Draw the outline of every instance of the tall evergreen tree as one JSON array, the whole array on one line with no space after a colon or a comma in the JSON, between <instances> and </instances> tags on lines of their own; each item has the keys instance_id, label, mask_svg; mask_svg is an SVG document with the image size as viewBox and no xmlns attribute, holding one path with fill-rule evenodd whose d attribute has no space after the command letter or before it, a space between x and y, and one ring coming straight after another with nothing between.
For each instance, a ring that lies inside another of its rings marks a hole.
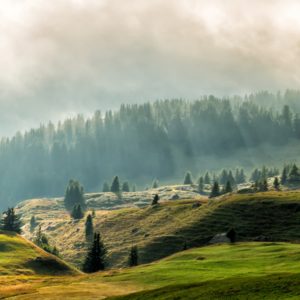
<instances>
[{"instance_id":1,"label":"tall evergreen tree","mask_svg":"<svg viewBox=\"0 0 300 300\"><path fill-rule=\"evenodd\" d=\"M220 195L220 190L219 185L217 181L215 181L212 187L211 193L210 195L211 199L212 197L216 197Z\"/></svg>"},{"instance_id":2,"label":"tall evergreen tree","mask_svg":"<svg viewBox=\"0 0 300 300\"><path fill-rule=\"evenodd\" d=\"M184 185L189 185L193 184L192 176L190 172L188 172L185 174L184 181Z\"/></svg>"},{"instance_id":3,"label":"tall evergreen tree","mask_svg":"<svg viewBox=\"0 0 300 300\"><path fill-rule=\"evenodd\" d=\"M15 232L17 233L21 233L21 223L18 216L15 213L15 212L14 208L9 208L3 213L3 217L1 221L1 229L3 230Z\"/></svg>"},{"instance_id":4,"label":"tall evergreen tree","mask_svg":"<svg viewBox=\"0 0 300 300\"><path fill-rule=\"evenodd\" d=\"M204 191L204 178L201 176L198 181L198 192L201 193Z\"/></svg>"},{"instance_id":5,"label":"tall evergreen tree","mask_svg":"<svg viewBox=\"0 0 300 300\"><path fill-rule=\"evenodd\" d=\"M73 180L70 180L68 185L66 189L65 195L64 202L66 209L71 210L75 205L79 205L82 207L81 208L85 209L86 206L85 201L83 188L81 184L77 181Z\"/></svg>"},{"instance_id":6,"label":"tall evergreen tree","mask_svg":"<svg viewBox=\"0 0 300 300\"><path fill-rule=\"evenodd\" d=\"M92 238L94 233L93 220L91 213L90 215L89 213L86 219L85 226L85 236L87 241L90 241Z\"/></svg>"},{"instance_id":7,"label":"tall evergreen tree","mask_svg":"<svg viewBox=\"0 0 300 300\"><path fill-rule=\"evenodd\" d=\"M116 193L120 193L120 183L118 175L117 177L116 175L113 179L111 187L111 192Z\"/></svg>"},{"instance_id":8,"label":"tall evergreen tree","mask_svg":"<svg viewBox=\"0 0 300 300\"><path fill-rule=\"evenodd\" d=\"M158 188L159 186L158 181L156 178L153 182L152 187L154 189Z\"/></svg>"},{"instance_id":9,"label":"tall evergreen tree","mask_svg":"<svg viewBox=\"0 0 300 300\"><path fill-rule=\"evenodd\" d=\"M287 181L287 176L288 178L287 173L287 168L288 167L284 166L281 177L281 184L284 185L285 185Z\"/></svg>"},{"instance_id":10,"label":"tall evergreen tree","mask_svg":"<svg viewBox=\"0 0 300 300\"><path fill-rule=\"evenodd\" d=\"M138 250L137 246L132 246L130 250L128 261L128 265L131 267L139 265L138 264Z\"/></svg>"},{"instance_id":11,"label":"tall evergreen tree","mask_svg":"<svg viewBox=\"0 0 300 300\"><path fill-rule=\"evenodd\" d=\"M125 192L130 192L130 189L129 184L126 180L122 185L122 191Z\"/></svg>"},{"instance_id":12,"label":"tall evergreen tree","mask_svg":"<svg viewBox=\"0 0 300 300\"><path fill-rule=\"evenodd\" d=\"M95 233L94 235L94 239L87 253L85 260L83 264L83 271L87 273L93 273L105 269L106 248L105 247L101 239L100 233Z\"/></svg>"},{"instance_id":13,"label":"tall evergreen tree","mask_svg":"<svg viewBox=\"0 0 300 300\"><path fill-rule=\"evenodd\" d=\"M30 231L32 232L35 228L37 225L36 219L34 215L33 215L30 220Z\"/></svg>"},{"instance_id":14,"label":"tall evergreen tree","mask_svg":"<svg viewBox=\"0 0 300 300\"><path fill-rule=\"evenodd\" d=\"M225 188L225 193L230 193L234 190L232 190L231 182L229 181L227 181Z\"/></svg>"},{"instance_id":15,"label":"tall evergreen tree","mask_svg":"<svg viewBox=\"0 0 300 300\"><path fill-rule=\"evenodd\" d=\"M211 182L210 176L208 172L207 171L204 177L204 183L206 184L210 184Z\"/></svg>"},{"instance_id":16,"label":"tall evergreen tree","mask_svg":"<svg viewBox=\"0 0 300 300\"><path fill-rule=\"evenodd\" d=\"M296 164L293 164L293 165L289 174L288 179L289 183L299 183L300 181L300 175L299 170Z\"/></svg>"},{"instance_id":17,"label":"tall evergreen tree","mask_svg":"<svg viewBox=\"0 0 300 300\"><path fill-rule=\"evenodd\" d=\"M279 187L280 185L278 177L275 177L274 180L273 185L276 190L279 190Z\"/></svg>"}]
</instances>

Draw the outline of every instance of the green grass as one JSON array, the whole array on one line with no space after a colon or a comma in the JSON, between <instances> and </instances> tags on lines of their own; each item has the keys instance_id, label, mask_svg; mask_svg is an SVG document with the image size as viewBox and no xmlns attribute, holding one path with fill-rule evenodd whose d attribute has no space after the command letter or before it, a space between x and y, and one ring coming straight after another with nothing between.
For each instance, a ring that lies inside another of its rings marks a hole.
<instances>
[{"instance_id":1,"label":"green grass","mask_svg":"<svg viewBox=\"0 0 300 300\"><path fill-rule=\"evenodd\" d=\"M30 276L26 275L0 276L0 299L8 297L21 300L44 299L103 299L109 297L109 299L141 299L145 300L152 299L233 299L299 299L300 293L300 245L296 244L280 242L245 242L232 245L225 244L221 245L215 245L183 251L161 260L153 263L132 268L113 270L90 275L67 276Z\"/></svg>"},{"instance_id":2,"label":"green grass","mask_svg":"<svg viewBox=\"0 0 300 300\"><path fill-rule=\"evenodd\" d=\"M0 276L31 275L60 275L79 274L79 272L65 263L61 260L47 253L30 242L16 234L0 232Z\"/></svg>"},{"instance_id":3,"label":"green grass","mask_svg":"<svg viewBox=\"0 0 300 300\"><path fill-rule=\"evenodd\" d=\"M116 299L228 299L263 299L297 299L300 294L300 246L296 244L282 243L242 243L234 245L218 245L184 251L159 262L125 271L113 275L109 280L119 282L135 282L144 286L148 286L151 290L140 292L136 294L121 297Z\"/></svg>"}]
</instances>

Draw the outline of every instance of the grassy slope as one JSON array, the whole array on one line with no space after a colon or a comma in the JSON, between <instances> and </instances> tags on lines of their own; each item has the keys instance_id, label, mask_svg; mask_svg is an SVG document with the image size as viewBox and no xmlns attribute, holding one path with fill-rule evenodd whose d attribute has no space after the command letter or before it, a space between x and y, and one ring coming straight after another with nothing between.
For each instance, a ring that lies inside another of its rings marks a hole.
<instances>
[{"instance_id":1,"label":"grassy slope","mask_svg":"<svg viewBox=\"0 0 300 300\"><path fill-rule=\"evenodd\" d=\"M16 234L0 232L0 275L12 276L19 275L62 275L79 274L79 272L65 263L61 260L49 254L23 238Z\"/></svg>"},{"instance_id":2,"label":"grassy slope","mask_svg":"<svg viewBox=\"0 0 300 300\"><path fill-rule=\"evenodd\" d=\"M218 233L226 231L231 227L235 227L239 235L239 240L248 241L259 239L282 241L300 241L300 191L286 191L284 192L272 192L243 195L236 194L212 200L200 200L202 204L199 208L193 208L194 201L173 201L162 204L157 207L123 209L114 211L97 211L97 216L94 221L96 230L101 232L109 251L109 261L112 266L120 266L126 264L128 251L132 244L137 244L140 250L141 262L146 263L164 257L181 250L185 240L190 247L202 246L206 244L208 240ZM46 213L43 209L40 213L36 209L35 214L44 218L40 221L53 242L60 250L64 258L79 265L85 252L86 246L84 235L84 220L77 222L71 221L67 214L62 211ZM30 211L26 217L30 218ZM26 235L30 237L29 230Z\"/></svg>"},{"instance_id":3,"label":"grassy slope","mask_svg":"<svg viewBox=\"0 0 300 300\"><path fill-rule=\"evenodd\" d=\"M110 271L89 276L63 277L56 279L44 277L40 282L32 282L33 289L14 293L15 299L75 299L101 299L108 296L125 295L117 299L217 299L299 299L300 291L300 248L299 244L247 242L234 245L216 245L200 248L196 248L181 252L157 262L129 269ZM0 285L0 296L2 291L3 285ZM132 292L141 290L136 295Z\"/></svg>"},{"instance_id":4,"label":"grassy slope","mask_svg":"<svg viewBox=\"0 0 300 300\"><path fill-rule=\"evenodd\" d=\"M296 244L280 243L252 243L232 245L220 245L194 249L182 252L156 263L128 270L112 277L111 281L133 281L155 289L141 292L134 295L124 296L119 299L226 299L267 299L299 299L300 291L300 246Z\"/></svg>"}]
</instances>

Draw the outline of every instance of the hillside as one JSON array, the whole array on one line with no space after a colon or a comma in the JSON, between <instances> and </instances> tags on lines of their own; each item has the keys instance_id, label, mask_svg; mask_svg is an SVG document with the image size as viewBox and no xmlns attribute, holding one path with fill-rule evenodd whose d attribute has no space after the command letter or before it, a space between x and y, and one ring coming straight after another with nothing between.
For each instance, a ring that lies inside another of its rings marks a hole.
<instances>
[{"instance_id":1,"label":"hillside","mask_svg":"<svg viewBox=\"0 0 300 300\"><path fill-rule=\"evenodd\" d=\"M37 282L24 278L19 280L21 285L28 284L27 290L14 291L10 296L16 296L12 299L24 300L41 299L103 299L114 296L121 296L112 299L141 299L145 300L152 299L228 299L297 299L300 293L300 246L297 244L273 242L246 242L230 245L215 245L183 251L159 261L146 265L139 266L134 268L102 272L91 275L73 277L67 276L59 278L44 277ZM5 286L0 284L0 295L4 295Z\"/></svg>"},{"instance_id":2,"label":"hillside","mask_svg":"<svg viewBox=\"0 0 300 300\"><path fill-rule=\"evenodd\" d=\"M285 243L262 243L253 242L249 243L241 243L234 245L217 245L193 249L181 252L156 263L124 271L113 275L110 280L121 282L133 281L153 289L152 291L145 291L132 295L114 298L115 299L145 300L150 299L246 299L298 299L300 292L299 284L300 280L299 266L300 256L300 245Z\"/></svg>"},{"instance_id":3,"label":"hillside","mask_svg":"<svg viewBox=\"0 0 300 300\"><path fill-rule=\"evenodd\" d=\"M142 263L147 263L167 256L183 249L184 242L189 247L206 245L212 237L219 233L225 232L232 227L236 229L239 241L300 241L300 191L291 191L277 192L269 192L243 195L235 194L224 196L214 199L209 199L199 196L189 200L180 200L164 201L157 207L146 206L142 207L133 206L116 210L97 210L94 222L95 228L100 231L108 250L108 263L110 267L118 267L126 265L129 249L134 244L138 245L140 253L140 259ZM21 203L18 208L26 225L24 227L25 237L32 238L35 232L30 232L28 224L31 215L35 215L43 230L50 237L50 242L58 248L63 258L79 267L83 259L87 246L84 236L84 220L77 221L71 220L57 200L32 200Z\"/></svg>"},{"instance_id":4,"label":"hillside","mask_svg":"<svg viewBox=\"0 0 300 300\"><path fill-rule=\"evenodd\" d=\"M79 272L65 263L61 260L54 256L49 254L23 238L19 235L5 232L0 232L0 276L33 275L64 275L79 274Z\"/></svg>"}]
</instances>

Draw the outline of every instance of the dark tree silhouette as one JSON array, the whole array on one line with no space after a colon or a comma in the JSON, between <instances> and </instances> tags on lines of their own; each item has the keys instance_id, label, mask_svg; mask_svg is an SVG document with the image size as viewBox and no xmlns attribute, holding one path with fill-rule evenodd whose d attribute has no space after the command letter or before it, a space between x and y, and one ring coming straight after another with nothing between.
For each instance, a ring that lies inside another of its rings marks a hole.
<instances>
[{"instance_id":1,"label":"dark tree silhouette","mask_svg":"<svg viewBox=\"0 0 300 300\"><path fill-rule=\"evenodd\" d=\"M231 228L227 233L226 235L230 240L231 243L235 243L236 241L236 236L237 236L236 232L234 228Z\"/></svg>"},{"instance_id":2,"label":"dark tree silhouette","mask_svg":"<svg viewBox=\"0 0 300 300\"><path fill-rule=\"evenodd\" d=\"M95 233L94 235L94 239L87 253L85 260L83 264L83 271L87 273L93 273L105 269L105 265L106 249L101 239L100 233Z\"/></svg>"},{"instance_id":3,"label":"dark tree silhouette","mask_svg":"<svg viewBox=\"0 0 300 300\"><path fill-rule=\"evenodd\" d=\"M1 221L1 229L8 231L16 232L17 233L21 233L21 223L18 216L15 213L15 212L14 208L9 208L3 213L3 217Z\"/></svg>"},{"instance_id":4,"label":"dark tree silhouette","mask_svg":"<svg viewBox=\"0 0 300 300\"><path fill-rule=\"evenodd\" d=\"M156 194L153 199L151 205L153 206L158 204L159 202L159 198L158 194Z\"/></svg>"},{"instance_id":5,"label":"dark tree silhouette","mask_svg":"<svg viewBox=\"0 0 300 300\"><path fill-rule=\"evenodd\" d=\"M120 193L120 183L119 178L120 177L116 176L113 179L113 181L111 187L111 192L116 193Z\"/></svg>"},{"instance_id":6,"label":"dark tree silhouette","mask_svg":"<svg viewBox=\"0 0 300 300\"><path fill-rule=\"evenodd\" d=\"M132 246L130 250L128 261L128 265L131 267L139 265L138 264L138 258L139 260L138 250L137 246Z\"/></svg>"},{"instance_id":7,"label":"dark tree silhouette","mask_svg":"<svg viewBox=\"0 0 300 300\"><path fill-rule=\"evenodd\" d=\"M192 176L190 172L187 172L185 175L184 179L184 183L185 185L189 185L193 184Z\"/></svg>"},{"instance_id":8,"label":"dark tree silhouette","mask_svg":"<svg viewBox=\"0 0 300 300\"><path fill-rule=\"evenodd\" d=\"M77 181L73 180L70 180L68 185L66 189L64 201L65 206L67 210L71 210L75 205L80 205L82 209L85 209L86 206L85 203L84 193L82 185Z\"/></svg>"},{"instance_id":9,"label":"dark tree silhouette","mask_svg":"<svg viewBox=\"0 0 300 300\"><path fill-rule=\"evenodd\" d=\"M90 214L89 214L86 219L85 226L85 236L87 241L91 241L92 237L93 237L94 231L92 215Z\"/></svg>"},{"instance_id":10,"label":"dark tree silhouette","mask_svg":"<svg viewBox=\"0 0 300 300\"><path fill-rule=\"evenodd\" d=\"M210 195L211 199L212 197L216 197L220 195L220 190L219 185L217 181L215 181L212 187L211 193Z\"/></svg>"}]
</instances>

